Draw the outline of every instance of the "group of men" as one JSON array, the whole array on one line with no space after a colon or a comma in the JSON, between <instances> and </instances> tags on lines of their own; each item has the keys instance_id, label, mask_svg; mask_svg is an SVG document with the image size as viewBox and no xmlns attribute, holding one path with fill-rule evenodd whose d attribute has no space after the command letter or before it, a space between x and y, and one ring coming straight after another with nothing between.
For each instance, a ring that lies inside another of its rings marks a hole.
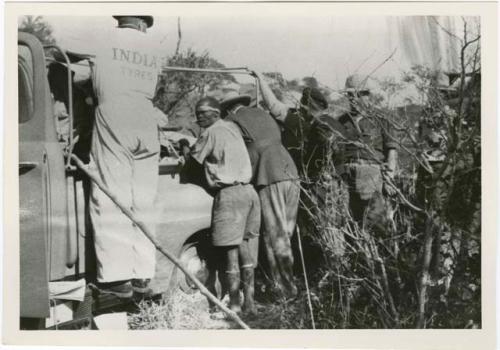
<instances>
[{"instance_id":1,"label":"group of men","mask_svg":"<svg viewBox=\"0 0 500 350\"><path fill-rule=\"evenodd\" d=\"M292 297L298 293L293 274L294 258L291 239L295 231L301 193L301 178L307 177L312 184L323 175L327 158L339 169L331 175L345 181L349 190L349 204L353 218L361 227L372 205L383 200L384 185L383 176L390 179L395 170L397 158L397 144L391 131L391 125L383 117L367 114L370 92L363 77L355 75L347 79L345 92L350 102L350 111L337 118L327 115L328 101L318 88L304 88L298 109L289 108L277 99L261 73L255 72L267 111L257 106L250 107L251 97L243 95L227 97L222 101L205 96L195 105L196 122L204 130L194 145L180 141L181 151L187 162L202 166L207 186L214 197L211 234L213 247L225 260L223 273L220 277L229 295L231 310L256 314L254 299L254 273L257 262L256 243L259 235L263 240L271 290L281 296ZM108 49L97 52L92 67L93 84L98 102L89 165L98 173L104 184L154 232L155 213L153 205L158 181L159 146L154 106L151 101L155 90L159 65L140 64L116 52L136 52L152 63L156 54L148 44L146 31L153 23L152 16L114 16L118 21L118 27L107 40ZM149 280L153 277L155 268L155 247L96 185L91 190L90 211L95 234L99 289L121 297L129 297L134 293L147 293ZM244 301L240 303L239 287L243 288ZM391 193L390 185L384 192Z\"/></svg>"},{"instance_id":2,"label":"group of men","mask_svg":"<svg viewBox=\"0 0 500 350\"><path fill-rule=\"evenodd\" d=\"M300 193L297 170L290 155L282 144L280 128L270 115L258 108L248 107L251 97L243 95L227 98L221 103L212 97L202 98L196 105L196 122L205 130L192 148L184 147L183 154L189 160L194 160L204 168L208 185L215 193L212 222L212 243L226 258L223 282L228 292L231 310L240 312L239 290L242 283L244 296L243 311L252 314L256 313L254 302L254 270L257 263L258 245L255 241L262 232L274 287L289 295L295 295L297 290L292 278L293 260L290 238L294 232Z\"/></svg>"},{"instance_id":3,"label":"group of men","mask_svg":"<svg viewBox=\"0 0 500 350\"><path fill-rule=\"evenodd\" d=\"M397 142L390 132L392 126L382 117L374 117L364 114L364 108L370 104L366 99L370 93L359 76L349 77L345 91L351 102L351 110L337 119L327 115L328 101L318 88L304 88L298 109L290 109L278 100L260 72L254 72L260 86L264 102L269 112L257 107L250 107L251 97L246 95L226 97L221 103L212 97L204 97L197 103L195 111L197 122L204 130L192 149L183 141L183 154L188 161L193 160L204 168L207 184L215 194L212 223L212 243L226 258L224 280L230 299L230 308L240 312L239 289L243 283L243 312L256 313L253 299L255 258L257 245L251 243L261 233L269 279L267 284L272 294L291 298L297 294L293 273L294 256L291 241L295 230L301 190L300 178L316 183L327 169L325 165L329 160L338 165L339 171L329 175L342 176L348 186L350 209L354 220L361 229L369 207L383 205L383 172L390 177L395 171Z\"/></svg>"}]
</instances>

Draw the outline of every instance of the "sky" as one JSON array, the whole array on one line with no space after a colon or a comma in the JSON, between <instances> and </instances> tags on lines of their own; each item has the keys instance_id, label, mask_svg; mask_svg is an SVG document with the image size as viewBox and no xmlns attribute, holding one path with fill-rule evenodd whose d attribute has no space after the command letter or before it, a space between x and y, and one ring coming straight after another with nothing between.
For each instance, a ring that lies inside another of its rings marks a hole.
<instances>
[{"instance_id":1,"label":"sky","mask_svg":"<svg viewBox=\"0 0 500 350\"><path fill-rule=\"evenodd\" d=\"M213 57L228 67L239 67L244 66L264 72L279 71L288 79L301 78L305 76L314 76L322 83L333 89L342 89L347 76L352 73L369 74L376 76L397 76L415 63L438 64L432 60L446 55L440 55L440 51L450 54L445 47L435 50L424 46L434 44L435 40L427 40L426 36L433 34L429 30L429 21L424 18L367 16L241 17L196 17L181 17L182 40L181 49L191 48L198 52L207 51ZM111 16L91 17L64 17L46 16L45 19L52 25L57 42L64 47L68 47L75 38L85 38L87 45L94 43L92 39L106 28L116 26L116 22ZM155 37L168 55L175 51L177 40L177 17L155 17L155 25L148 30ZM408 52L413 52L412 56L408 59ZM438 53L432 57L428 56L434 52ZM422 55L414 55L419 51ZM444 46L438 42L437 46Z\"/></svg>"},{"instance_id":2,"label":"sky","mask_svg":"<svg viewBox=\"0 0 500 350\"><path fill-rule=\"evenodd\" d=\"M182 17L181 21L182 35L181 49L191 48L199 52L207 51L216 59L228 67L238 67L245 66L262 71L279 71L288 79L301 78L305 76L315 76L321 82L335 89L343 86L347 75L359 68L368 73L381 63L392 51L385 17L342 17L260 18L256 17L244 18L220 18ZM117 25L112 17L54 17L48 16L44 18L52 25L57 42L63 46L70 46L73 39L81 37L88 37L88 45L92 45L92 37L97 36L103 28ZM155 24L149 31L162 45L167 53L174 53L177 40L177 17L155 17ZM381 74L389 69L380 69Z\"/></svg>"}]
</instances>

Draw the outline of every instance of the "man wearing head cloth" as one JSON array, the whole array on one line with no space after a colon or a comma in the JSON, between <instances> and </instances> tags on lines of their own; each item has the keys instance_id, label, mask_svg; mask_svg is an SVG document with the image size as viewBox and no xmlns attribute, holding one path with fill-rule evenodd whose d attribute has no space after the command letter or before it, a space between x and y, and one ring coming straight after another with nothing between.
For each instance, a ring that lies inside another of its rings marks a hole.
<instances>
[{"instance_id":1,"label":"man wearing head cloth","mask_svg":"<svg viewBox=\"0 0 500 350\"><path fill-rule=\"evenodd\" d=\"M295 229L299 199L300 188L297 169L290 155L282 144L280 128L276 121L264 110L248 106L251 101L250 95L239 95L235 92L232 96L229 92L221 104L224 113L228 113L226 119L235 122L239 127L248 150L252 164L253 176L252 182L258 193L261 202L262 234L265 257L266 272L269 276L268 285L277 296L294 296L298 293L293 278L293 265L294 261L291 244L291 239ZM253 269L249 269L243 273L253 274Z\"/></svg>"},{"instance_id":2,"label":"man wearing head cloth","mask_svg":"<svg viewBox=\"0 0 500 350\"><path fill-rule=\"evenodd\" d=\"M230 298L230 308L236 312L241 311L239 297L240 279L243 285L244 300L243 305L243 311L252 314L256 312L253 299L254 289L252 272L256 262L251 254L250 241L258 237L260 226L260 205L258 196L250 182L252 177L252 171L250 159L238 127L235 123L221 119L221 108L219 102L211 97L204 97L196 104L195 111L198 125L204 130L191 150L185 142L180 142L183 147L183 154L188 160L192 159L203 166L207 184L211 191L215 195L213 207L212 222L212 243L225 258L225 279Z\"/></svg>"},{"instance_id":3,"label":"man wearing head cloth","mask_svg":"<svg viewBox=\"0 0 500 350\"><path fill-rule=\"evenodd\" d=\"M98 102L95 113L95 125L92 138L90 166L98 175L106 187L142 221L147 225L152 233L155 229L154 202L157 190L159 153L160 149L155 111L151 100L154 94L161 65L156 43L152 42L146 30L153 25L153 16L120 15L113 17L119 22L117 27L105 32L97 39L99 43L92 54L96 57L91 62L92 81ZM155 271L155 247L145 236L94 183L91 188L90 213L94 230L95 247L97 260L97 278L98 286L102 292L125 298L131 297L133 292L145 293L151 290L147 286Z\"/></svg>"}]
</instances>

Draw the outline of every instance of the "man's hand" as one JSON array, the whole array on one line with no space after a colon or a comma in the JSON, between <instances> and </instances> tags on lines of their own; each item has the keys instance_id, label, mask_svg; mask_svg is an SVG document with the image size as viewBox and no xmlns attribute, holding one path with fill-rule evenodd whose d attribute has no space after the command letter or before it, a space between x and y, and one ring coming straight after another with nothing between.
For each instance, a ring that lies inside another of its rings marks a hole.
<instances>
[{"instance_id":1,"label":"man's hand","mask_svg":"<svg viewBox=\"0 0 500 350\"><path fill-rule=\"evenodd\" d=\"M264 76L260 71L249 69L250 71L250 75L258 79L258 80L261 85L263 84L267 84L267 83Z\"/></svg>"},{"instance_id":2,"label":"man's hand","mask_svg":"<svg viewBox=\"0 0 500 350\"><path fill-rule=\"evenodd\" d=\"M274 118L279 121L283 122L287 115L289 108L277 98L262 74L258 71L249 69L252 75L257 78L264 104Z\"/></svg>"},{"instance_id":3,"label":"man's hand","mask_svg":"<svg viewBox=\"0 0 500 350\"><path fill-rule=\"evenodd\" d=\"M391 168L387 168L383 170L384 176L383 175L384 180L383 185L383 193L387 196L391 197L395 196L397 192L395 188L394 179L394 170L390 169Z\"/></svg>"},{"instance_id":4,"label":"man's hand","mask_svg":"<svg viewBox=\"0 0 500 350\"><path fill-rule=\"evenodd\" d=\"M383 192L388 196L395 196L397 192L394 183L395 170L397 165L397 151L394 149L389 149L387 153L386 159L386 163L383 170L384 176L384 181Z\"/></svg>"},{"instance_id":5,"label":"man's hand","mask_svg":"<svg viewBox=\"0 0 500 350\"><path fill-rule=\"evenodd\" d=\"M250 75L255 77L257 78L261 78L262 74L261 76L261 73L256 70L254 70L249 68L248 70L250 71Z\"/></svg>"},{"instance_id":6,"label":"man's hand","mask_svg":"<svg viewBox=\"0 0 500 350\"><path fill-rule=\"evenodd\" d=\"M184 156L181 156L180 158L179 156L178 163L180 166L184 166L186 164L186 160Z\"/></svg>"},{"instance_id":7,"label":"man's hand","mask_svg":"<svg viewBox=\"0 0 500 350\"><path fill-rule=\"evenodd\" d=\"M181 153L186 161L190 153L190 145L188 140L186 139L182 139L180 140L179 141L179 145Z\"/></svg>"}]
</instances>

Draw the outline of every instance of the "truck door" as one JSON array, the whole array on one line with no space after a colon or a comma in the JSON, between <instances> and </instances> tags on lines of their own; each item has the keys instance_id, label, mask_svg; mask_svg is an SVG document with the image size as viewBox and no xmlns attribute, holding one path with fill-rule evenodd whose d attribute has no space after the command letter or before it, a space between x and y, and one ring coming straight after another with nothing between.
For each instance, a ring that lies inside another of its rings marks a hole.
<instances>
[{"instance_id":1,"label":"truck door","mask_svg":"<svg viewBox=\"0 0 500 350\"><path fill-rule=\"evenodd\" d=\"M50 93L47 80L43 48L41 44L33 35L19 32L18 39L19 157L20 219L20 307L21 317L44 318L49 316L49 300L48 281L64 277L65 265L67 253L67 214L66 191L63 154L57 140Z\"/></svg>"}]
</instances>

